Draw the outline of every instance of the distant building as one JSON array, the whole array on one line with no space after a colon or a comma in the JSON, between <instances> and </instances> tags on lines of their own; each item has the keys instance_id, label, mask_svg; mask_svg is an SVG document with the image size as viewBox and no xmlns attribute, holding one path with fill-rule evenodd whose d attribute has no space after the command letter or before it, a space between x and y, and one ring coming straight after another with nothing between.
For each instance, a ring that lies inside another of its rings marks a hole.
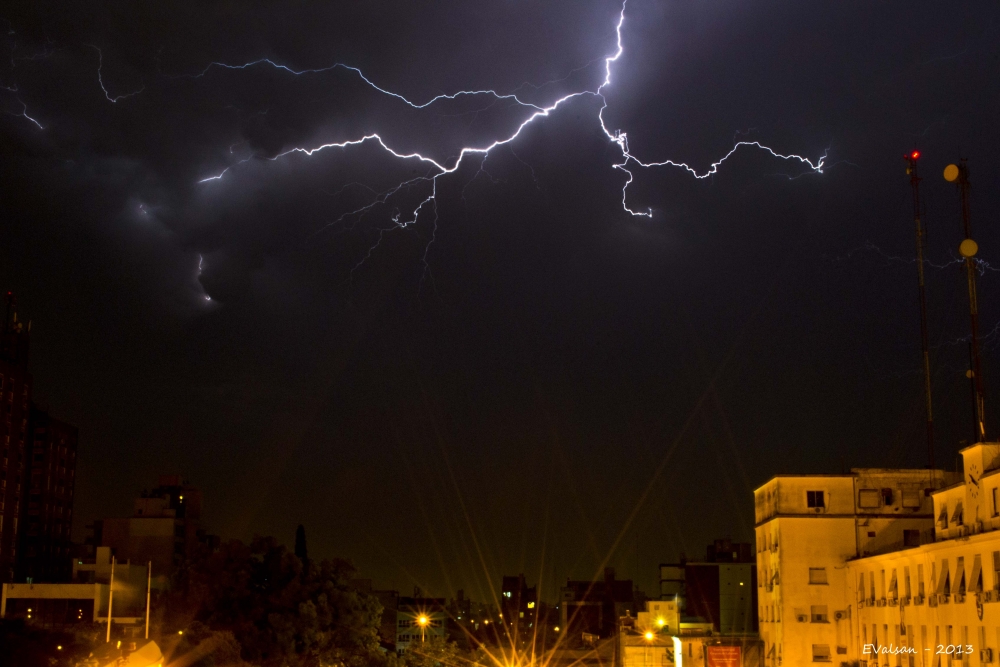
<instances>
[{"instance_id":1,"label":"distant building","mask_svg":"<svg viewBox=\"0 0 1000 667\"><path fill-rule=\"evenodd\" d=\"M669 600L651 601L645 602L645 609L633 617L622 618L618 639L617 655L619 667L732 667L759 667L763 648L758 637L752 634L740 636L719 634L710 622L682 616L678 598Z\"/></svg>"},{"instance_id":2,"label":"distant building","mask_svg":"<svg viewBox=\"0 0 1000 667\"><path fill-rule=\"evenodd\" d=\"M27 500L23 513L20 546L16 577L19 581L34 582L64 582L71 580L71 525L72 521L78 434L75 427L50 416L48 412L33 405L29 411L29 441L26 446L26 452L30 458L30 482Z\"/></svg>"},{"instance_id":3,"label":"distant building","mask_svg":"<svg viewBox=\"0 0 1000 667\"><path fill-rule=\"evenodd\" d=\"M396 653L404 653L424 641L428 641L435 637L445 638L446 634L447 613L445 608L446 598L410 597L399 597L397 604Z\"/></svg>"},{"instance_id":4,"label":"distant building","mask_svg":"<svg viewBox=\"0 0 1000 667\"><path fill-rule=\"evenodd\" d=\"M858 626L858 597L853 570L867 571L865 591L871 591L872 579L879 588L876 600L892 597L885 592L899 586L899 578L886 579L888 557L869 558L877 554L913 551L944 555L944 545L935 544L934 522L943 498L963 490L952 485L961 482L961 474L923 470L856 469L845 475L778 475L755 490L756 537L760 628L765 649L764 664L771 667L860 660L863 640L876 636L879 642L894 641L897 632L907 625L902 607L894 606L892 619L866 629ZM927 639L962 641L963 632L952 632L952 620L942 619ZM923 586L922 575L933 586L939 582L931 568L941 568L943 563L930 557L921 576L914 564L911 574ZM957 514L962 519L961 500L957 501ZM892 665L899 665L902 657L893 656ZM922 653L917 664L929 665ZM953 543L957 552L969 545ZM988 469L982 464L977 479ZM889 663L874 659L871 665Z\"/></svg>"},{"instance_id":5,"label":"distant building","mask_svg":"<svg viewBox=\"0 0 1000 667\"><path fill-rule=\"evenodd\" d=\"M685 580L684 565L686 559L682 556L681 563L660 564L660 600L672 600L679 597L683 597Z\"/></svg>"},{"instance_id":6,"label":"distant building","mask_svg":"<svg viewBox=\"0 0 1000 667\"><path fill-rule=\"evenodd\" d=\"M53 417L32 403L32 378L29 371L30 325L19 321L14 296L8 291L0 331L0 445L2 449L0 472L0 582L27 581L65 581L69 579L71 547L70 541L76 461L77 429Z\"/></svg>"},{"instance_id":7,"label":"distant building","mask_svg":"<svg viewBox=\"0 0 1000 667\"><path fill-rule=\"evenodd\" d=\"M567 580L567 584L560 589L560 627L572 637L579 637L584 633L604 638L615 636L618 626L618 618L635 614L642 601L637 599L642 594L635 590L632 580L616 580L614 568L605 568L603 580L591 581L575 581Z\"/></svg>"},{"instance_id":8,"label":"distant building","mask_svg":"<svg viewBox=\"0 0 1000 667\"><path fill-rule=\"evenodd\" d=\"M524 575L520 574L516 576L503 576L501 587L500 612L503 622L507 626L510 639L514 646L521 647L522 643L531 639L534 635L535 623L538 610L537 586L528 587Z\"/></svg>"},{"instance_id":9,"label":"distant building","mask_svg":"<svg viewBox=\"0 0 1000 667\"><path fill-rule=\"evenodd\" d=\"M96 520L93 525L92 545L109 547L117 561L141 564L151 563L155 588L168 588L170 579L186 559L193 557L201 547L211 548L217 544L218 538L206 534L200 523L202 496L198 489L183 482L179 476L161 476L155 488L135 500L133 515L128 518Z\"/></svg>"},{"instance_id":10,"label":"distant building","mask_svg":"<svg viewBox=\"0 0 1000 667\"><path fill-rule=\"evenodd\" d=\"M124 563L115 563L113 584L110 548L98 548L94 563L74 563L72 583L20 583L3 585L0 601L0 617L25 619L47 627L57 627L107 621L109 604L115 625L136 629L144 623L147 580L147 567Z\"/></svg>"},{"instance_id":11,"label":"distant building","mask_svg":"<svg viewBox=\"0 0 1000 667\"><path fill-rule=\"evenodd\" d=\"M0 330L0 443L3 447L0 471L0 581L13 582L20 539L20 526L24 488L27 483L26 467L29 407L31 397L32 377L28 370L29 330L18 318L13 296L7 292L4 317Z\"/></svg>"},{"instance_id":12,"label":"distant building","mask_svg":"<svg viewBox=\"0 0 1000 667\"><path fill-rule=\"evenodd\" d=\"M758 633L757 602L757 575L753 546L749 543L734 543L727 539L715 541L707 547L705 561L685 561L678 564L660 564L661 600L677 600L681 614L692 622L700 621L711 624L717 635L750 635Z\"/></svg>"}]
</instances>

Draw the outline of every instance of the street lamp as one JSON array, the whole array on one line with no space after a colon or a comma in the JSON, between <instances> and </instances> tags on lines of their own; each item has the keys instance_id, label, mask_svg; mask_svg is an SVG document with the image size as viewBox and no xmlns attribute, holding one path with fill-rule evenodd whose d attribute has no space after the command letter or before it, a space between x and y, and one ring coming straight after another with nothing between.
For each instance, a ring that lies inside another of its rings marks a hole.
<instances>
[{"instance_id":1,"label":"street lamp","mask_svg":"<svg viewBox=\"0 0 1000 667\"><path fill-rule=\"evenodd\" d=\"M644 661L644 667L650 667L651 661L650 650L650 645L653 641L655 637L654 633L651 631L647 631L644 633L644 637L647 643L644 653L645 660Z\"/></svg>"},{"instance_id":2,"label":"street lamp","mask_svg":"<svg viewBox=\"0 0 1000 667\"><path fill-rule=\"evenodd\" d=\"M421 615L417 617L417 622L421 629L421 642L423 643L425 640L425 630L429 622L429 618L425 615Z\"/></svg>"}]
</instances>

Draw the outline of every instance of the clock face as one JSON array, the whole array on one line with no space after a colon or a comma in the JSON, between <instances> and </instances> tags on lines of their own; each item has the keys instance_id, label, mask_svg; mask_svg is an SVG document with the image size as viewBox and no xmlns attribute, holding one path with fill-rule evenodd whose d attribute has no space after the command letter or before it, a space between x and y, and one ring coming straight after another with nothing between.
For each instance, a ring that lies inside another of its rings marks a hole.
<instances>
[{"instance_id":1,"label":"clock face","mask_svg":"<svg viewBox=\"0 0 1000 667\"><path fill-rule=\"evenodd\" d=\"M967 483L969 487L970 494L974 497L978 497L980 474L979 465L973 464L968 468L967 479Z\"/></svg>"}]
</instances>

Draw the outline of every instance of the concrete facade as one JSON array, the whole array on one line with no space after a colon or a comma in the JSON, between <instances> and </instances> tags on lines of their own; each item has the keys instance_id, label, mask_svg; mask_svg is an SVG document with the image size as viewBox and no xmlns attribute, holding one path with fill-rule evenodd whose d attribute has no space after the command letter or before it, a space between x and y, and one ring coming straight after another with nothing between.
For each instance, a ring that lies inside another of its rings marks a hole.
<instances>
[{"instance_id":1,"label":"concrete facade","mask_svg":"<svg viewBox=\"0 0 1000 667\"><path fill-rule=\"evenodd\" d=\"M115 563L113 584L111 574L111 550L105 547L99 549L94 563L74 562L73 573L74 583L32 583L4 584L0 604L0 617L24 618L48 626L60 626L83 622L98 622L107 620L110 595L113 586L112 616L115 624L133 625L142 621L145 615L147 572L145 565L140 566L127 563Z\"/></svg>"},{"instance_id":2,"label":"concrete facade","mask_svg":"<svg viewBox=\"0 0 1000 667\"><path fill-rule=\"evenodd\" d=\"M932 542L883 554L859 558L848 563L848 594L854 634L859 638L857 653L851 656L864 664L927 667L997 665L1000 651L1000 514L997 501L1000 497L1000 443L980 443L962 450L963 478L933 493L935 538ZM894 654L873 654L874 644L903 650Z\"/></svg>"},{"instance_id":3,"label":"concrete facade","mask_svg":"<svg viewBox=\"0 0 1000 667\"><path fill-rule=\"evenodd\" d=\"M755 509L760 630L766 665L830 663L837 663L860 657L859 629L853 617L854 596L849 561L933 541L934 501L930 493L959 481L959 474L922 470L857 469L842 475L776 476L755 491Z\"/></svg>"},{"instance_id":4,"label":"concrete facade","mask_svg":"<svg viewBox=\"0 0 1000 667\"><path fill-rule=\"evenodd\" d=\"M47 411L32 405L29 411L29 441L25 447L30 463L30 483L28 487L27 504L23 512L20 552L15 574L17 581L58 583L71 581L71 529L73 510L78 433L76 427L51 417Z\"/></svg>"}]
</instances>

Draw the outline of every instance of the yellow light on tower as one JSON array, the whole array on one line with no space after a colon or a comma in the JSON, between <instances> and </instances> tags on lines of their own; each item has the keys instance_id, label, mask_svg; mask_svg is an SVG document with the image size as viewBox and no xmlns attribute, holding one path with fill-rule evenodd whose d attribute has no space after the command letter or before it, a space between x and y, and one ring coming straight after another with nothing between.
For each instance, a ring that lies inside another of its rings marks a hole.
<instances>
[{"instance_id":1,"label":"yellow light on tower","mask_svg":"<svg viewBox=\"0 0 1000 667\"><path fill-rule=\"evenodd\" d=\"M962 241L959 247L959 254L968 259L975 257L978 251L978 245L972 238L967 238Z\"/></svg>"}]
</instances>

